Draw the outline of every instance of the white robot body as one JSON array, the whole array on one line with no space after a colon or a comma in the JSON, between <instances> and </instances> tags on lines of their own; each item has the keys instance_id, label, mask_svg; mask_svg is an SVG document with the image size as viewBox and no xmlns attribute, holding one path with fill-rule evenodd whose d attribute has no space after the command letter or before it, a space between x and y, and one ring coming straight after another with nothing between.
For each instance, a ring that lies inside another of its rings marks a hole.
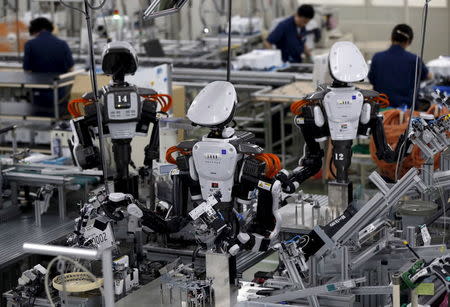
<instances>
[{"instance_id":1,"label":"white robot body","mask_svg":"<svg viewBox=\"0 0 450 307\"><path fill-rule=\"evenodd\" d=\"M332 140L352 140L356 138L361 115L364 98L362 94L353 88L331 88L331 91L326 94L323 101L323 105L327 116L330 133Z\"/></svg>"},{"instance_id":2,"label":"white robot body","mask_svg":"<svg viewBox=\"0 0 450 307\"><path fill-rule=\"evenodd\" d=\"M202 197L205 200L219 192L221 193L221 202L228 202L232 201L232 189L234 185L234 178L237 164L241 156L233 145L229 143L232 139L218 139L205 138L200 142L196 143L193 149L193 159L201 187Z\"/></svg>"}]
</instances>

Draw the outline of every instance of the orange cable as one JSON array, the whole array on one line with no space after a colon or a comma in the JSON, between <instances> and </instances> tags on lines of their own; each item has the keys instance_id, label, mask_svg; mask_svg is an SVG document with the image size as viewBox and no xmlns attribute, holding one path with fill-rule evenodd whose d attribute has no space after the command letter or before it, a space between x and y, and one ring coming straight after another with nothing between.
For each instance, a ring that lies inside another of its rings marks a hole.
<instances>
[{"instance_id":1,"label":"orange cable","mask_svg":"<svg viewBox=\"0 0 450 307\"><path fill-rule=\"evenodd\" d=\"M166 159L168 163L177 165L175 157L174 159L172 155L172 154L176 152L178 152L183 155L188 155L192 153L188 151L184 151L180 148L176 146L173 146L169 148L166 153Z\"/></svg>"},{"instance_id":2,"label":"orange cable","mask_svg":"<svg viewBox=\"0 0 450 307\"><path fill-rule=\"evenodd\" d=\"M399 138L405 131L408 124L410 111L403 112L397 109L391 109L382 113L384 116L384 121L383 123L387 142L392 148L396 148ZM392 163L388 163L377 158L376 153L376 147L372 137L369 145L371 156L377 165L382 175L391 179L391 180L395 180L395 168L396 162ZM407 171L413 167L419 168L423 165L424 161L421 151L418 147L414 145L410 155L404 158L402 165L402 170L400 170L400 176L403 176ZM436 105L432 105L426 113L432 114L437 118L448 113L448 108L440 108ZM436 169L439 165L439 161L440 155L435 156L434 165ZM417 117L421 114L418 112L414 112L413 116Z\"/></svg>"}]
</instances>

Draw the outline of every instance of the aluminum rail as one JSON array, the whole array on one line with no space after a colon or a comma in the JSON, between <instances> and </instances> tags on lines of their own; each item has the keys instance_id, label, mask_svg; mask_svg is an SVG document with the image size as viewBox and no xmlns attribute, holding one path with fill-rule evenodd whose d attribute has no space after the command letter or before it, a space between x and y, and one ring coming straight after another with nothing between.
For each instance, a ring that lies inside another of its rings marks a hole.
<instances>
[{"instance_id":1,"label":"aluminum rail","mask_svg":"<svg viewBox=\"0 0 450 307\"><path fill-rule=\"evenodd\" d=\"M315 287L308 288L294 291L290 290L284 293L262 298L260 298L250 301L269 303L277 303L285 301L291 301L303 298L307 298L313 296L328 295L333 292L352 289L358 286L357 284L365 283L367 281L365 277L360 278L347 280L324 285Z\"/></svg>"},{"instance_id":2,"label":"aluminum rail","mask_svg":"<svg viewBox=\"0 0 450 307\"><path fill-rule=\"evenodd\" d=\"M7 180L11 181L40 183L46 183L56 185L63 185L71 182L75 179L72 177L58 176L23 173L14 171L7 171L2 173Z\"/></svg>"},{"instance_id":3,"label":"aluminum rail","mask_svg":"<svg viewBox=\"0 0 450 307\"><path fill-rule=\"evenodd\" d=\"M100 258L101 254L98 250L90 249L74 248L66 247L51 245L38 244L30 243L23 243L23 250L26 252L36 254L55 256L62 256L80 258L88 260L96 260Z\"/></svg>"},{"instance_id":4,"label":"aluminum rail","mask_svg":"<svg viewBox=\"0 0 450 307\"><path fill-rule=\"evenodd\" d=\"M231 80L235 82L243 82L249 84L266 84L283 85L300 80L311 80L306 75L303 77L301 76L305 74L278 72L256 71L232 71L231 76ZM226 70L222 69L205 69L183 68L174 67L173 72L173 79L176 81L182 81L203 80L208 81L225 79L226 75Z\"/></svg>"}]
</instances>

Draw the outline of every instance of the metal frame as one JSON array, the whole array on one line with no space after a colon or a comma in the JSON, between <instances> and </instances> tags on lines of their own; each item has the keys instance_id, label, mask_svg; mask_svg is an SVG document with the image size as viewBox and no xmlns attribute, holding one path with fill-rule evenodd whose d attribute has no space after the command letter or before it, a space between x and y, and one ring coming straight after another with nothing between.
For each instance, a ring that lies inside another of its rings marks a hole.
<instances>
[{"instance_id":1,"label":"metal frame","mask_svg":"<svg viewBox=\"0 0 450 307\"><path fill-rule=\"evenodd\" d=\"M63 221L66 217L66 207L65 186L72 183L75 177L56 176L35 174L23 173L16 171L16 168L10 168L2 171L2 176L10 183L11 189L11 199L13 207L18 205L18 188L19 184L21 185L36 186L41 186L45 184L48 184L56 186L58 191L58 200L59 218ZM34 209L35 213L35 218L36 226L40 227L42 225L40 209L37 205Z\"/></svg>"},{"instance_id":2,"label":"metal frame","mask_svg":"<svg viewBox=\"0 0 450 307\"><path fill-rule=\"evenodd\" d=\"M28 253L45 255L56 256L62 256L85 259L88 260L95 260L102 259L102 269L104 280L104 295L105 307L113 307L115 298L113 280L113 275L112 252L111 248L105 249L102 251L89 249L73 248L50 245L46 245L29 243L23 243L23 250Z\"/></svg>"}]
</instances>

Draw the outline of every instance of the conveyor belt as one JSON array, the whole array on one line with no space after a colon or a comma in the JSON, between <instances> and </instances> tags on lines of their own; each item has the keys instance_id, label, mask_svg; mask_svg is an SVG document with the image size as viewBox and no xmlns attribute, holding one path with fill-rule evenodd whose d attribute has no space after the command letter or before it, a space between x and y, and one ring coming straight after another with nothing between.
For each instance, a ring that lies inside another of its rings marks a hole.
<instances>
[{"instance_id":1,"label":"conveyor belt","mask_svg":"<svg viewBox=\"0 0 450 307\"><path fill-rule=\"evenodd\" d=\"M39 228L35 226L34 217L22 216L4 223L0 224L0 268L7 265L17 258L18 258L24 255L22 248L23 243L28 242L46 244L61 238L67 235L73 230L74 224L73 220L68 219L61 222L57 216L45 215L42 218L42 226Z\"/></svg>"}]
</instances>

